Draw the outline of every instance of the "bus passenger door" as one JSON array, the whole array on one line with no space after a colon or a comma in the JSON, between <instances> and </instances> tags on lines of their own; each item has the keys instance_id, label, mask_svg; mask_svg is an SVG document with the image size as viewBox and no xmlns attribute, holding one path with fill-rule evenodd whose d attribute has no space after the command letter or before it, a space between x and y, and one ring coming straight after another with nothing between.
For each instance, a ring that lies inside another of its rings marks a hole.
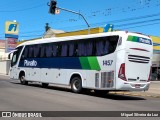
<instances>
[{"instance_id":1,"label":"bus passenger door","mask_svg":"<svg viewBox=\"0 0 160 120\"><path fill-rule=\"evenodd\" d=\"M17 70L17 66L12 66L10 69L10 78L14 79L18 79L17 75L18 76Z\"/></svg>"}]
</instances>

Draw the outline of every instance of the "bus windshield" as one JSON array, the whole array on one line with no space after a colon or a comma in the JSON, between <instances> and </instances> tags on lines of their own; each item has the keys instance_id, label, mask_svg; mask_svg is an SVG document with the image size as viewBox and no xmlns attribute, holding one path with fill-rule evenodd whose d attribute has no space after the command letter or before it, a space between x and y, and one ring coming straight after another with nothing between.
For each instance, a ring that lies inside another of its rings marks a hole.
<instances>
[{"instance_id":1,"label":"bus windshield","mask_svg":"<svg viewBox=\"0 0 160 120\"><path fill-rule=\"evenodd\" d=\"M11 67L15 65L16 65L17 62L21 51L22 49L22 45L20 48L19 46L13 54L13 56L11 62Z\"/></svg>"}]
</instances>

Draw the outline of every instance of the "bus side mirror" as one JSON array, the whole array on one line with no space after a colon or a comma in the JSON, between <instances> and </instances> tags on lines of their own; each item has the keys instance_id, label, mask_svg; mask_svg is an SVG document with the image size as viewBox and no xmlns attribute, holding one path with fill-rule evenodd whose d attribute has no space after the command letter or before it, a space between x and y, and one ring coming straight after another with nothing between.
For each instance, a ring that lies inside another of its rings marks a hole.
<instances>
[{"instance_id":1,"label":"bus side mirror","mask_svg":"<svg viewBox=\"0 0 160 120\"><path fill-rule=\"evenodd\" d=\"M11 58L11 52L8 56L9 61Z\"/></svg>"}]
</instances>

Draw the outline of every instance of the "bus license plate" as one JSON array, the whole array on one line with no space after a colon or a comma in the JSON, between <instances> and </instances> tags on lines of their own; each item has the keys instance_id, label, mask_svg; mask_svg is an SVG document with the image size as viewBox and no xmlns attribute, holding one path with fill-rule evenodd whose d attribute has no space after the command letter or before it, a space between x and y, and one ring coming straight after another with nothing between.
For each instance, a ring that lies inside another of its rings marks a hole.
<instances>
[{"instance_id":1,"label":"bus license plate","mask_svg":"<svg viewBox=\"0 0 160 120\"><path fill-rule=\"evenodd\" d=\"M135 88L140 88L141 85L139 84L135 84Z\"/></svg>"}]
</instances>

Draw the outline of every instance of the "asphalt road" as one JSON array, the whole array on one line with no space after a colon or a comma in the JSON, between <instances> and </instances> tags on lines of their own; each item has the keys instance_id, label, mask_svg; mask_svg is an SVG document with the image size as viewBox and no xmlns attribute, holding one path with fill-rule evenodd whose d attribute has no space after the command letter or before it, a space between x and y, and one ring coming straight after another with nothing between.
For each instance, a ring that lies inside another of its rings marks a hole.
<instances>
[{"instance_id":1,"label":"asphalt road","mask_svg":"<svg viewBox=\"0 0 160 120\"><path fill-rule=\"evenodd\" d=\"M53 86L49 86L48 88L42 88L40 84L36 84L34 83L27 85L21 85L18 80L9 80L8 77L4 76L0 76L0 111L160 111L160 98L145 97L117 95L112 94L104 95L98 95L92 92L90 92L79 94L72 93L70 89L66 88L62 88ZM123 120L125 118L119 118ZM68 118L63 118L66 119L70 119ZM148 120L150 119L152 118L148 118ZM154 118L152 119L156 119L158 118Z\"/></svg>"}]
</instances>

